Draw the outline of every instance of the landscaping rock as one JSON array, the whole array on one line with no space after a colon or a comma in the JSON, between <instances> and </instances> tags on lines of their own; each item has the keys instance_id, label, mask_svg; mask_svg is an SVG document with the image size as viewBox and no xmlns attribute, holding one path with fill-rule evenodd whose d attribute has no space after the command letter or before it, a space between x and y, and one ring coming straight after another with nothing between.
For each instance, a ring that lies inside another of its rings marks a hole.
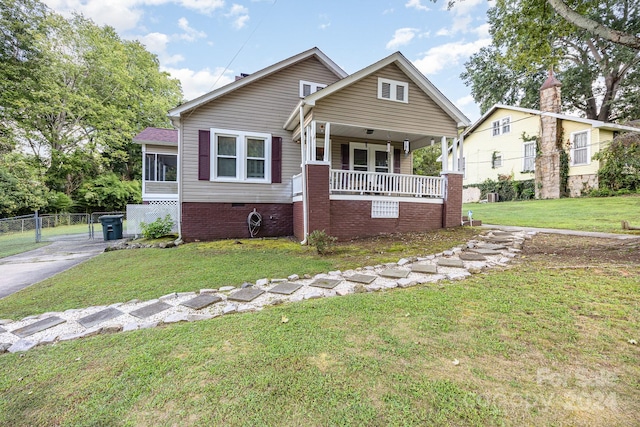
<instances>
[{"instance_id":1,"label":"landscaping rock","mask_svg":"<svg viewBox=\"0 0 640 427\"><path fill-rule=\"evenodd\" d=\"M397 282L397 286L401 288L406 288L411 287L416 285L417 283L415 280L406 278L402 278L404 279L399 279Z\"/></svg>"},{"instance_id":2,"label":"landscaping rock","mask_svg":"<svg viewBox=\"0 0 640 427\"><path fill-rule=\"evenodd\" d=\"M159 300L163 301L165 300L172 299L177 297L177 293L174 292L174 293L167 294L160 297Z\"/></svg>"},{"instance_id":3,"label":"landscaping rock","mask_svg":"<svg viewBox=\"0 0 640 427\"><path fill-rule=\"evenodd\" d=\"M164 319L163 322L167 324L182 322L189 320L186 313L173 313L175 314L171 314Z\"/></svg>"},{"instance_id":4,"label":"landscaping rock","mask_svg":"<svg viewBox=\"0 0 640 427\"><path fill-rule=\"evenodd\" d=\"M9 319L0 319L0 325L4 325L9 324L13 322L13 320Z\"/></svg>"},{"instance_id":5,"label":"landscaping rock","mask_svg":"<svg viewBox=\"0 0 640 427\"><path fill-rule=\"evenodd\" d=\"M11 345L7 350L8 352L12 353L28 351L29 350L37 345L36 341L27 340L25 339L21 339Z\"/></svg>"},{"instance_id":6,"label":"landscaping rock","mask_svg":"<svg viewBox=\"0 0 640 427\"><path fill-rule=\"evenodd\" d=\"M227 292L235 289L235 287L233 286L222 286L224 287L220 287L219 290L221 292Z\"/></svg>"},{"instance_id":7,"label":"landscaping rock","mask_svg":"<svg viewBox=\"0 0 640 427\"><path fill-rule=\"evenodd\" d=\"M137 323L133 322L132 323L128 323L123 326L122 328L122 332L127 332L137 330L139 329L139 325Z\"/></svg>"},{"instance_id":8,"label":"landscaping rock","mask_svg":"<svg viewBox=\"0 0 640 427\"><path fill-rule=\"evenodd\" d=\"M217 289L213 289L205 288L206 289L202 289L198 292L201 294L213 294L218 292L218 290Z\"/></svg>"},{"instance_id":9,"label":"landscaping rock","mask_svg":"<svg viewBox=\"0 0 640 427\"><path fill-rule=\"evenodd\" d=\"M222 310L223 314L228 314L235 313L237 310L237 306L234 304L227 304Z\"/></svg>"},{"instance_id":10,"label":"landscaping rock","mask_svg":"<svg viewBox=\"0 0 640 427\"><path fill-rule=\"evenodd\" d=\"M114 324L116 325L111 325L103 327L102 332L102 334L115 333L119 332L123 330L123 325L119 324Z\"/></svg>"},{"instance_id":11,"label":"landscaping rock","mask_svg":"<svg viewBox=\"0 0 640 427\"><path fill-rule=\"evenodd\" d=\"M256 286L259 287L263 287L268 285L269 283L269 279L265 278L261 278L263 279L258 279L256 282Z\"/></svg>"},{"instance_id":12,"label":"landscaping rock","mask_svg":"<svg viewBox=\"0 0 640 427\"><path fill-rule=\"evenodd\" d=\"M295 274L293 274L287 277L288 281L293 282L299 280L299 275Z\"/></svg>"},{"instance_id":13,"label":"landscaping rock","mask_svg":"<svg viewBox=\"0 0 640 427\"><path fill-rule=\"evenodd\" d=\"M401 258L397 263L398 266L403 266L411 262L407 259L405 258Z\"/></svg>"},{"instance_id":14,"label":"landscaping rock","mask_svg":"<svg viewBox=\"0 0 640 427\"><path fill-rule=\"evenodd\" d=\"M8 349L13 345L10 343L0 343L0 353L4 353L8 351Z\"/></svg>"}]
</instances>

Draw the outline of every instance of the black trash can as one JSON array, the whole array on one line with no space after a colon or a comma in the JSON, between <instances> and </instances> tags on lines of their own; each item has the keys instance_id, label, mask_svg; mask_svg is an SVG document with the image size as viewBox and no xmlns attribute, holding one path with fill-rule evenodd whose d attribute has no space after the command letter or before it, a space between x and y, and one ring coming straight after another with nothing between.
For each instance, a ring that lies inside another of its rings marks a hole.
<instances>
[{"instance_id":1,"label":"black trash can","mask_svg":"<svg viewBox=\"0 0 640 427\"><path fill-rule=\"evenodd\" d=\"M103 215L98 218L102 225L103 235L104 241L123 239L123 215L119 215Z\"/></svg>"}]
</instances>

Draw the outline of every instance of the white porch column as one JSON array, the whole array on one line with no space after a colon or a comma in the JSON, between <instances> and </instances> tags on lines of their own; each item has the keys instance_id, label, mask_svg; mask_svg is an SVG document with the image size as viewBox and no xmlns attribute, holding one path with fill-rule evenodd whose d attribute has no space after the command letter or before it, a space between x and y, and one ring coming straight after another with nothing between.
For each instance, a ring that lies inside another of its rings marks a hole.
<instances>
[{"instance_id":1,"label":"white porch column","mask_svg":"<svg viewBox=\"0 0 640 427\"><path fill-rule=\"evenodd\" d=\"M458 157L458 142L457 138L454 138L452 142L452 171L454 172L458 172L459 170Z\"/></svg>"},{"instance_id":2,"label":"white porch column","mask_svg":"<svg viewBox=\"0 0 640 427\"><path fill-rule=\"evenodd\" d=\"M442 136L441 140L441 144L442 156L441 154L442 162L442 172L448 172L448 154L446 137Z\"/></svg>"},{"instance_id":3,"label":"white porch column","mask_svg":"<svg viewBox=\"0 0 640 427\"><path fill-rule=\"evenodd\" d=\"M324 156L323 160L326 162L330 162L331 160L331 154L330 156L331 149L330 128L331 123L327 122L325 125L324 151Z\"/></svg>"},{"instance_id":4,"label":"white porch column","mask_svg":"<svg viewBox=\"0 0 640 427\"><path fill-rule=\"evenodd\" d=\"M306 158L305 153L307 149L304 121L304 108L302 104L299 111L300 129L301 159L302 190L303 216L303 237L302 244L306 244L308 233L308 202L307 185L306 162Z\"/></svg>"},{"instance_id":5,"label":"white porch column","mask_svg":"<svg viewBox=\"0 0 640 427\"><path fill-rule=\"evenodd\" d=\"M459 171L464 173L465 164L464 157L464 150L463 146L464 144L464 140L463 133L460 134L459 153L459 157L460 165L458 169Z\"/></svg>"}]
</instances>

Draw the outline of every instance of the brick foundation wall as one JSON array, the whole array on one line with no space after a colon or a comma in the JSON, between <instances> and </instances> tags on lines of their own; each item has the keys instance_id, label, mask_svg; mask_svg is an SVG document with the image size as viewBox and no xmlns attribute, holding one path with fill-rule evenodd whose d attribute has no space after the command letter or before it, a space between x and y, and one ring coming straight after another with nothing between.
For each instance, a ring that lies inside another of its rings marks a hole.
<instances>
[{"instance_id":1,"label":"brick foundation wall","mask_svg":"<svg viewBox=\"0 0 640 427\"><path fill-rule=\"evenodd\" d=\"M400 232L422 232L441 228L442 220L442 205L436 204L410 203L399 203L399 218L371 218L371 201L347 200L331 200L331 235L341 240L346 240L357 237L363 237Z\"/></svg>"},{"instance_id":2,"label":"brick foundation wall","mask_svg":"<svg viewBox=\"0 0 640 427\"><path fill-rule=\"evenodd\" d=\"M203 241L230 238L250 238L248 227L247 218L254 208L262 215L262 225L257 236L264 237L291 236L293 232L293 204L261 204L247 203L243 204L219 203L182 203L182 239L188 242L199 240Z\"/></svg>"},{"instance_id":3,"label":"brick foundation wall","mask_svg":"<svg viewBox=\"0 0 640 427\"><path fill-rule=\"evenodd\" d=\"M296 238L301 241L304 239L304 231L303 208L303 202L293 202L293 233Z\"/></svg>"},{"instance_id":4,"label":"brick foundation wall","mask_svg":"<svg viewBox=\"0 0 640 427\"><path fill-rule=\"evenodd\" d=\"M462 218L462 191L463 174L459 173L448 173L443 175L447 180L447 192L446 199L443 206L443 220L441 224L442 228L447 228L461 226Z\"/></svg>"}]
</instances>

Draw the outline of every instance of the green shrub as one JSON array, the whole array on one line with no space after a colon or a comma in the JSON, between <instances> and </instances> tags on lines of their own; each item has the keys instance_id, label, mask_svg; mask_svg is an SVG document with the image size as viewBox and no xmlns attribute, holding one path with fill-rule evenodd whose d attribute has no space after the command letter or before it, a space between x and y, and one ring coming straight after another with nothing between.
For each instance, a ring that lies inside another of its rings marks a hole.
<instances>
[{"instance_id":1,"label":"green shrub","mask_svg":"<svg viewBox=\"0 0 640 427\"><path fill-rule=\"evenodd\" d=\"M607 188L599 188L601 189L596 189L592 190L589 194L590 197L610 197L615 195L615 192Z\"/></svg>"},{"instance_id":2,"label":"green shrub","mask_svg":"<svg viewBox=\"0 0 640 427\"><path fill-rule=\"evenodd\" d=\"M481 198L483 199L487 197L487 193L499 193L499 201L529 200L535 198L535 183L533 179L529 180L517 181L513 180L511 176L503 175L498 175L498 181L488 179L480 184L470 185L467 187L478 187L481 191Z\"/></svg>"},{"instance_id":3,"label":"green shrub","mask_svg":"<svg viewBox=\"0 0 640 427\"><path fill-rule=\"evenodd\" d=\"M164 219L163 218L159 218L152 222L148 224L141 222L142 233L143 237L149 239L156 239L170 234L173 227L174 223L170 215L166 215Z\"/></svg>"},{"instance_id":4,"label":"green shrub","mask_svg":"<svg viewBox=\"0 0 640 427\"><path fill-rule=\"evenodd\" d=\"M337 239L337 238L329 235L323 230L314 230L308 237L308 243L316 248L318 254L323 255L328 253L332 251L333 246Z\"/></svg>"}]
</instances>

